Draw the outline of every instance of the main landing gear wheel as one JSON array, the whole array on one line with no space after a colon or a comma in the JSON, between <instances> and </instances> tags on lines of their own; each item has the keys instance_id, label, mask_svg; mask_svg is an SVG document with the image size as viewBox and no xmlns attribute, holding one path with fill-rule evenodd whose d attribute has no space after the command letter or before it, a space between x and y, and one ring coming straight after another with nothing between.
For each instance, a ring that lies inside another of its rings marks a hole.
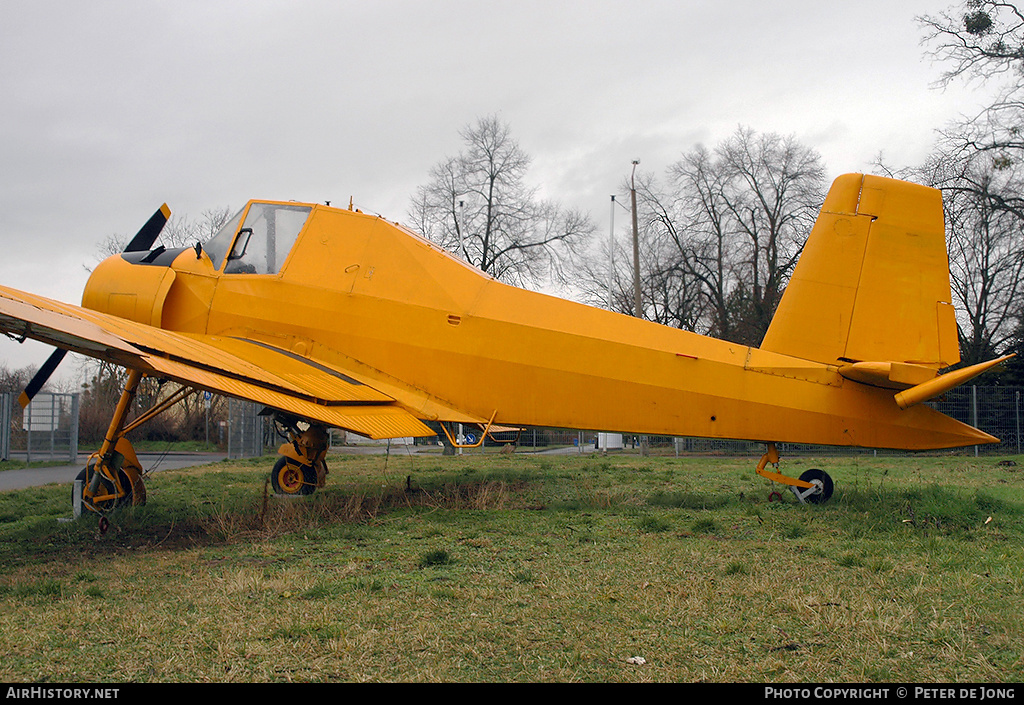
<instances>
[{"instance_id":1,"label":"main landing gear wheel","mask_svg":"<svg viewBox=\"0 0 1024 705\"><path fill-rule=\"evenodd\" d=\"M277 461L271 473L271 484L275 494L289 496L308 495L314 492L317 486L317 474L314 468L308 465L298 465L281 456Z\"/></svg>"},{"instance_id":2,"label":"main landing gear wheel","mask_svg":"<svg viewBox=\"0 0 1024 705\"><path fill-rule=\"evenodd\" d=\"M819 469L809 469L802 474L799 479L802 481L811 483L814 487L810 489L806 489L795 487L790 487L794 493L801 502L808 502L816 504L820 504L825 502L832 496L834 487L831 477L825 472Z\"/></svg>"},{"instance_id":3,"label":"main landing gear wheel","mask_svg":"<svg viewBox=\"0 0 1024 705\"><path fill-rule=\"evenodd\" d=\"M118 470L118 480L125 493L122 497L116 497L117 489L112 481L100 474L97 478L97 487L90 497L87 489L97 473L92 467L84 467L76 477L76 481L80 481L81 485L72 484L72 504L76 503L75 486L81 487L82 496L81 500L83 505L101 514L120 507L145 504L146 498L144 484L140 481L134 484L128 474L123 470Z\"/></svg>"}]
</instances>

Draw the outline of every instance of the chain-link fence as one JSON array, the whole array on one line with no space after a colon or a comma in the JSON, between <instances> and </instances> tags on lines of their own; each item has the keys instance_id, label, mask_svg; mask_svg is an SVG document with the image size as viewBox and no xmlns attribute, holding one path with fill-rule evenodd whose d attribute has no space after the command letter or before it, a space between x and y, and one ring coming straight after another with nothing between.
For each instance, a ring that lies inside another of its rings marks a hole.
<instances>
[{"instance_id":1,"label":"chain-link fence","mask_svg":"<svg viewBox=\"0 0 1024 705\"><path fill-rule=\"evenodd\" d=\"M47 460L77 463L78 449L79 394L38 393L26 408L22 409L14 393L0 393L0 460L18 459L28 462ZM276 436L271 417L259 415L263 405L232 399L229 402L229 418L219 443L226 445L229 458L261 456L267 448L275 447Z\"/></svg>"},{"instance_id":2,"label":"chain-link fence","mask_svg":"<svg viewBox=\"0 0 1024 705\"><path fill-rule=\"evenodd\" d=\"M0 459L61 460L76 462L78 450L78 394L41 394L23 411L12 393L4 393L0 395ZM936 409L962 422L978 428L1000 439L1000 443L969 447L959 451L968 454L1021 454L1024 440L1021 433L1024 412L1021 387L979 386L967 385L950 391L942 398L929 404ZM261 404L231 399L229 403L229 418L221 442L226 444L229 457L236 458L259 456L279 443L271 417L260 415ZM760 455L765 447L760 443L684 437L627 435L622 436L623 452L640 451L644 444L660 453ZM597 431L541 428L527 428L517 435L504 434L500 442L486 441L487 446L498 446L513 442L521 448L538 449L566 447L583 452L592 451L599 445ZM779 444L779 451L786 455L868 453L898 455L902 451L891 451L796 444Z\"/></svg>"},{"instance_id":3,"label":"chain-link fence","mask_svg":"<svg viewBox=\"0 0 1024 705\"><path fill-rule=\"evenodd\" d=\"M273 446L276 435L271 416L261 415L262 405L247 401L230 398L228 402L227 443L228 458L258 457L264 454L265 450Z\"/></svg>"},{"instance_id":4,"label":"chain-link fence","mask_svg":"<svg viewBox=\"0 0 1024 705\"><path fill-rule=\"evenodd\" d=\"M1003 454L1020 454L1022 449L1021 429L1022 425L1022 394L1024 387L976 386L970 385L953 389L942 398L932 403L934 408L958 420L980 429L1000 439L1000 443L977 447L979 452Z\"/></svg>"},{"instance_id":5,"label":"chain-link fence","mask_svg":"<svg viewBox=\"0 0 1024 705\"><path fill-rule=\"evenodd\" d=\"M978 428L1000 439L1000 443L963 448L958 451L965 454L1020 454L1024 440L1021 433L1024 412L1021 387L978 386L968 385L954 389L928 405L960 421ZM764 452L764 443L699 438L660 436L641 436L625 434L622 438L624 452L640 451L643 444L661 453L670 452L681 455L687 454L758 455ZM585 431L558 429L526 428L520 436L518 445L523 448L541 449L555 447L571 447L582 452L591 451L599 447L599 434L595 431ZM903 451L877 450L860 448L784 443L779 445L779 451L785 455L839 455L865 453L895 455L908 454Z\"/></svg>"},{"instance_id":6,"label":"chain-link fence","mask_svg":"<svg viewBox=\"0 0 1024 705\"><path fill-rule=\"evenodd\" d=\"M4 392L0 398L0 459L8 460L13 457L30 462L41 460L58 460L73 463L77 462L78 448L79 394L65 394L38 393L24 410L18 403L16 395Z\"/></svg>"}]
</instances>

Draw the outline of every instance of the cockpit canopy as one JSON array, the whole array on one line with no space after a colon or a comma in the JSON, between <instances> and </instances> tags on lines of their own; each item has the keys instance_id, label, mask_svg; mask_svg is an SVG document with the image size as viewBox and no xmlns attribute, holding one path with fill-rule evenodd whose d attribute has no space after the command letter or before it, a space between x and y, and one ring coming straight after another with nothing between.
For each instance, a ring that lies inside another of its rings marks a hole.
<instances>
[{"instance_id":1,"label":"cockpit canopy","mask_svg":"<svg viewBox=\"0 0 1024 705\"><path fill-rule=\"evenodd\" d=\"M311 211L311 206L284 203L262 202L251 202L222 227L203 247L213 263L215 269L226 274L275 274L280 271L289 254Z\"/></svg>"}]
</instances>

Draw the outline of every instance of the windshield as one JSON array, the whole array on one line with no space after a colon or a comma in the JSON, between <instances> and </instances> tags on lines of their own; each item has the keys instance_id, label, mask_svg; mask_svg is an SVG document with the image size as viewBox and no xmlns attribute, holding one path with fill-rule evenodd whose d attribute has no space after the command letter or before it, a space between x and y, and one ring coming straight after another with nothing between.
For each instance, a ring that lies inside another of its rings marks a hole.
<instances>
[{"instance_id":1,"label":"windshield","mask_svg":"<svg viewBox=\"0 0 1024 705\"><path fill-rule=\"evenodd\" d=\"M230 220L224 224L216 234L207 242L203 245L203 249L210 258L215 270L220 268L233 239L238 230L244 208Z\"/></svg>"},{"instance_id":2,"label":"windshield","mask_svg":"<svg viewBox=\"0 0 1024 705\"><path fill-rule=\"evenodd\" d=\"M224 273L273 274L279 272L304 225L312 208L304 206L264 203L252 203L224 266Z\"/></svg>"}]
</instances>

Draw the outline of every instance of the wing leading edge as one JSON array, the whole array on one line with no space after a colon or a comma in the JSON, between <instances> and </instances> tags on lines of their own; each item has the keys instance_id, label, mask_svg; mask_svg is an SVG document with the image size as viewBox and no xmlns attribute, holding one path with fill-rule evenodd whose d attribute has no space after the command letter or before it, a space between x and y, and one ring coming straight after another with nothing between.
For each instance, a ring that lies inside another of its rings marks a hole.
<instances>
[{"instance_id":1,"label":"wing leading edge","mask_svg":"<svg viewBox=\"0 0 1024 705\"><path fill-rule=\"evenodd\" d=\"M30 338L78 353L142 371L146 375L170 379L184 385L249 400L308 419L373 438L437 435L388 394L383 393L342 371L257 341L221 336L180 334L0 286L0 331L17 338Z\"/></svg>"}]
</instances>

